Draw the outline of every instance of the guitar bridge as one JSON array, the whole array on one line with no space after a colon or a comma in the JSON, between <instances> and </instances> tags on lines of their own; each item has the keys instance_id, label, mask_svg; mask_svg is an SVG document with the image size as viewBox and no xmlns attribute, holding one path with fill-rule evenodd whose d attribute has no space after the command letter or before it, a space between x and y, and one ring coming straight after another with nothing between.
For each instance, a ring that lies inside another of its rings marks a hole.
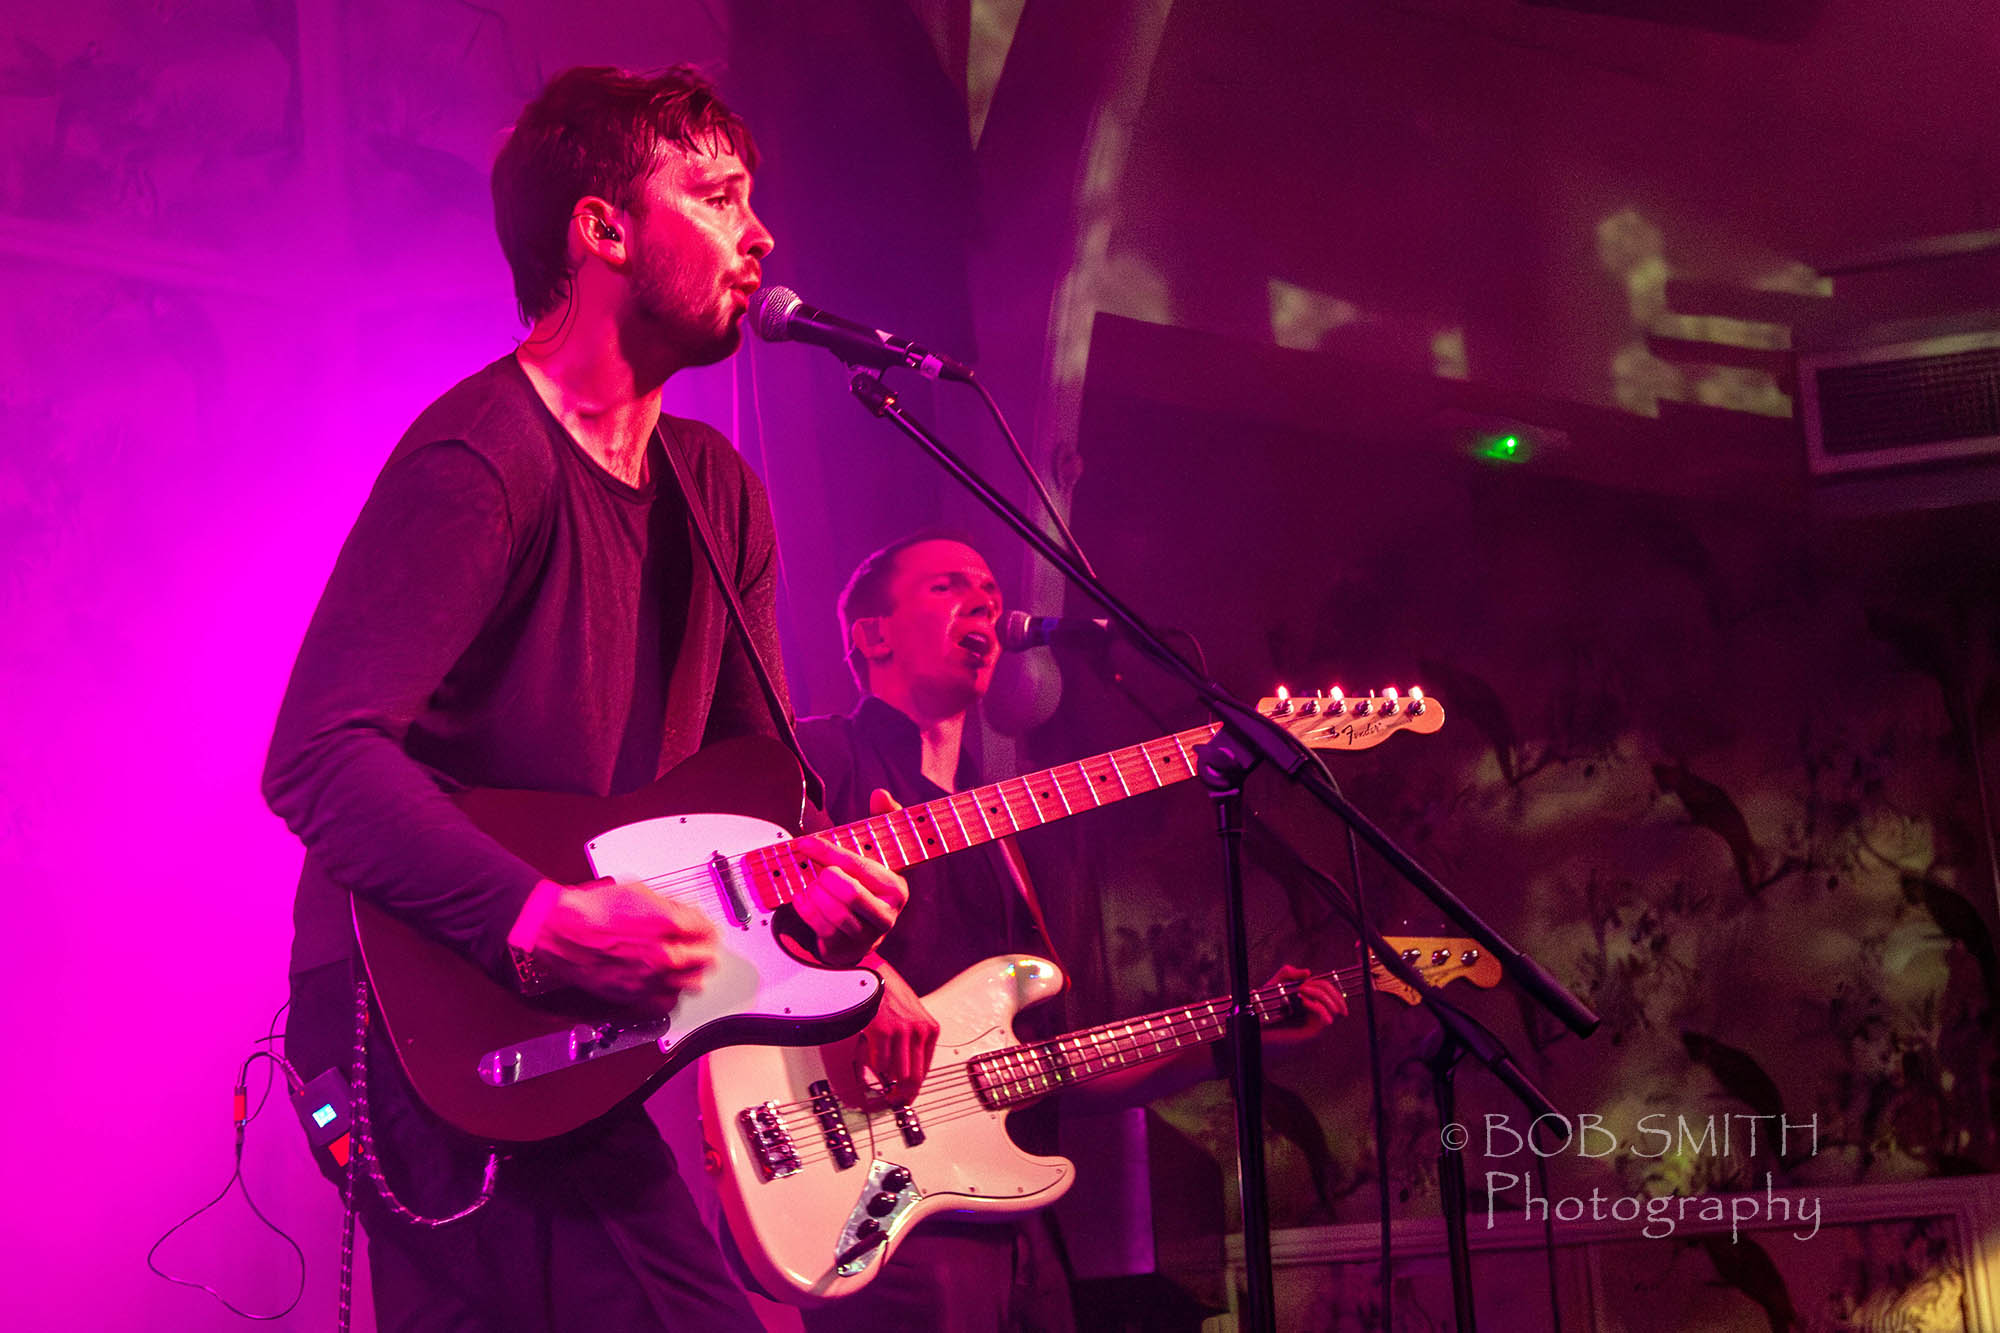
<instances>
[{"instance_id":1,"label":"guitar bridge","mask_svg":"<svg viewBox=\"0 0 2000 1333\"><path fill-rule=\"evenodd\" d=\"M767 1101L757 1106L743 1110L738 1118L760 1172L767 1181L791 1175L801 1168L795 1146L780 1117L778 1105L775 1101Z\"/></svg>"}]
</instances>

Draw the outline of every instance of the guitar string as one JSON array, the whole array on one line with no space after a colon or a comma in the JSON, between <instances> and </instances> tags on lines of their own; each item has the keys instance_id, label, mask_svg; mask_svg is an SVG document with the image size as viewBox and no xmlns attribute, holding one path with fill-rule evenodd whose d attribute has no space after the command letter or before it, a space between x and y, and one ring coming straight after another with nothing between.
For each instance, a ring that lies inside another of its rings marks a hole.
<instances>
[{"instance_id":1,"label":"guitar string","mask_svg":"<svg viewBox=\"0 0 2000 1333\"><path fill-rule=\"evenodd\" d=\"M1086 1081L1089 1075L1066 1083L1052 1081L1049 1087L1001 1107L990 1108L980 1098L970 1073L970 1060L946 1067L948 1080L964 1079L964 1090L955 1090L922 1110L918 1124L924 1128L947 1124L975 1115L1003 1113L1050 1095L1076 1082ZM893 1111L870 1111L863 1108L844 1108L862 1113L868 1119L861 1132L869 1142L881 1138L893 1145L902 1141L899 1129L885 1127L878 1132L876 1122L884 1117L894 1124ZM1203 1035L1204 1025L1195 1023L1184 1025L1177 1021L1174 1028L1195 1038L1156 1053L1161 1055L1218 1039L1220 1034ZM802 1168L833 1159L830 1146L795 1153ZM816 1116L807 1116L802 1126L796 1116L786 1127L788 1134L809 1138L812 1132L821 1129ZM1210 1018L1226 1018L1226 1014L1218 1010ZM1024 1075L1006 1082L1028 1081ZM850 1126L849 1138L858 1138ZM1217 1009L1213 1003L1202 1008Z\"/></svg>"},{"instance_id":2,"label":"guitar string","mask_svg":"<svg viewBox=\"0 0 2000 1333\"><path fill-rule=\"evenodd\" d=\"M970 1068L975 1064L996 1062L997 1057L1011 1055L1019 1059L1038 1060L1059 1043L1093 1040L1147 1044L1173 1043L1154 1053L1159 1056L1193 1043L1179 1040L1220 1018L1225 1020L1231 1001L1226 997L1216 997L1169 1012L1177 1016L1164 1022L1154 1017L1143 1035L1131 1028L1140 1018L1084 1029L1033 1042L1018 1043L978 1054L963 1060L934 1066L926 1078ZM1351 966L1264 987L1252 993L1252 1007L1284 1004L1306 980L1332 979L1344 994L1359 977L1359 966ZM818 1124L810 1098L776 1105L775 1110L783 1117ZM1013 1084L1047 1076L1037 1070L1025 1068L998 1075L994 1082ZM1106 1055L1081 1055L1081 1066L1105 1059ZM1132 1053L1114 1048L1108 1055L1114 1058ZM947 1103L933 1102L932 1109L949 1108ZM1150 1054L1131 1063L1145 1063L1155 1056ZM1083 1074L1087 1078L1109 1070L1094 1070ZM1152 1033L1166 1034L1155 1041ZM887 1110L870 1114L889 1114Z\"/></svg>"},{"instance_id":3,"label":"guitar string","mask_svg":"<svg viewBox=\"0 0 2000 1333\"><path fill-rule=\"evenodd\" d=\"M1186 767L1162 778L1148 751L1170 747L1181 752L1177 760L1188 765L1187 744L1196 734L1212 734L1213 727L1202 727L1128 749L1132 752L1118 751L990 785L999 803L996 813L1010 827L998 832L977 794L987 788L954 793L925 804L871 817L823 832L820 836L858 854L891 844L905 867L1055 821L1081 809L1094 809L1132 795L1163 788L1192 776ZM712 869L706 865L682 868L635 881L678 901L706 900L723 892ZM752 856L765 856L775 865L796 867L800 857L788 850L796 840L786 840L756 848L730 859L743 868ZM939 850L923 853L927 838L915 826L934 806L949 812L963 837L956 847L942 819L930 816ZM1093 777L1090 764L1120 781L1119 793L1107 799L1096 792L1104 779ZM1062 813L1045 813L1035 793L1043 785L1052 785ZM966 806L983 832L975 836L959 806ZM1026 824L1013 811L1023 800L1033 813ZM906 856L905 843L920 849L917 857ZM1152 784L1133 790L1131 778ZM874 829L878 824L889 830L887 839Z\"/></svg>"},{"instance_id":4,"label":"guitar string","mask_svg":"<svg viewBox=\"0 0 2000 1333\"><path fill-rule=\"evenodd\" d=\"M920 1125L942 1124L965 1114L1005 1111L1011 1107L989 1107L979 1094L972 1072L974 1064L1001 1052L986 1052L979 1056L934 1067L926 1077L926 1085L950 1090L922 1099L926 1103L918 1108ZM1211 1001L1194 1007L1142 1040L1156 1049L1132 1063L1145 1063L1174 1051L1220 1037L1221 1033L1210 1034L1218 1019L1226 1021L1228 1002ZM789 1133L809 1140L813 1131L822 1129L818 1115L809 1102L794 1102L778 1108L780 1125ZM1017 1088L1048 1075L1026 1068L1002 1072L992 1082L1003 1089ZM893 1110L843 1106L842 1112L854 1111L865 1116L870 1127L881 1117L895 1118ZM1001 1049L1023 1055L1033 1050L1036 1043ZM1086 1081L1094 1073L1110 1072L1108 1068L1096 1071L1083 1070L1074 1082ZM1058 1085L1052 1079L1046 1091L1054 1091ZM1022 1095L1020 1103L1033 1099Z\"/></svg>"},{"instance_id":5,"label":"guitar string","mask_svg":"<svg viewBox=\"0 0 2000 1333\"><path fill-rule=\"evenodd\" d=\"M970 1065L1000 1053L1030 1051L1080 1034L1069 1034L1047 1042L1022 1044L937 1068L948 1081L964 1077L964 1088L933 1099L921 1111L920 1126L944 1124L976 1114L1003 1113L1110 1070L1088 1071L1089 1059L1084 1059L1082 1076L1068 1081L1051 1079L1047 1074L1026 1069L1014 1071L995 1080L1003 1089L1017 1089L1046 1079L1047 1087L1029 1089L1009 1106L988 1107L970 1073ZM1174 1042L1157 1041L1158 1050L1131 1063L1146 1063L1175 1051L1221 1039L1222 1034L1214 1031L1215 1020L1227 1018L1228 1001L1219 999L1192 1006L1168 1026ZM821 1145L796 1154L802 1167L832 1159L832 1148L824 1144L824 1129L807 1101L781 1106L780 1124L788 1136L812 1142L816 1131ZM861 1132L871 1141L878 1137L875 1125L884 1116L893 1121L893 1111L842 1106L843 1125L849 1112L861 1114L866 1119ZM1360 978L1359 966L1315 974L1315 978L1334 978L1345 996ZM1297 988L1302 982L1293 980L1253 993L1253 1005ZM801 1115L792 1108L809 1108Z\"/></svg>"},{"instance_id":6,"label":"guitar string","mask_svg":"<svg viewBox=\"0 0 2000 1333\"><path fill-rule=\"evenodd\" d=\"M1151 790L1157 790L1192 777L1194 765L1188 747L1205 743L1220 727L1209 724L967 791L951 793L926 804L855 821L822 834L838 846L843 833L854 843L847 849L864 854L870 845L863 833L878 847L892 841L905 867L1014 833ZM711 868L696 865L635 881L678 901L706 901L722 891ZM1411 717L1360 711L1358 698L1356 712L1327 725L1302 728L1304 732L1337 730L1342 721L1370 717L1393 723L1389 729L1362 737L1348 737L1345 746L1321 734L1320 748L1368 748L1400 730ZM935 808L948 812L961 831L962 846L952 847L942 820L929 818L941 847L924 854L926 840L911 812L923 814ZM742 869L752 856L763 854L775 865L790 864L795 872L800 857L788 851L794 840L784 840L731 858ZM996 834L980 793L990 791L1000 801L998 811L1012 827ZM1062 814L1044 813L1034 791L1045 783L1052 783ZM982 837L972 837L960 806L966 803L985 831ZM1031 822L1022 825L1014 813L1014 800L1024 797L1032 814ZM1330 715L1298 713L1281 724L1296 732L1307 718L1324 719ZM1119 791L1107 799L1098 790L1107 776L1118 779ZM1182 765L1163 778L1154 752ZM905 837L920 849L918 857L906 857L902 849ZM1127 776L1151 781L1135 792ZM885 841L874 828L879 822L891 835ZM1081 806L1071 796L1089 796L1089 804ZM903 815L901 830L891 819Z\"/></svg>"},{"instance_id":7,"label":"guitar string","mask_svg":"<svg viewBox=\"0 0 2000 1333\"><path fill-rule=\"evenodd\" d=\"M1083 809L1094 809L1145 791L1162 789L1192 776L1193 765L1188 746L1202 744L1217 732L1218 724L1208 724L1143 743L962 792L956 792L921 805L852 822L821 834L839 846L842 833L854 844L846 849L864 854L866 848L892 842L905 867L1060 819ZM711 870L704 866L677 870L636 881L680 901L704 899L721 890ZM927 839L915 826L934 808L950 814L961 831L962 845L954 848L942 820L933 815L928 819L937 834L938 850L922 853ZM774 863L797 867L798 855L787 851L795 840L785 840L733 857L739 866L761 853ZM1011 828L996 834L978 793L990 791L1000 803L997 811ZM1044 813L1034 789L1051 783L1062 814ZM1162 777L1155 752L1167 752L1183 766ZM983 836L973 837L960 806L967 806L984 829ZM1023 825L1014 813L1015 801L1026 799L1032 821ZM1098 791L1108 777L1118 779L1119 791L1108 799ZM907 858L903 850L905 839L919 848L920 856ZM1366 738L1372 745L1392 734L1393 730ZM1130 778L1151 782L1134 791ZM879 822L890 834L886 840L874 828ZM1071 798L1089 796L1087 806ZM901 828L891 821L901 814ZM1300 714L1292 725L1310 715Z\"/></svg>"},{"instance_id":8,"label":"guitar string","mask_svg":"<svg viewBox=\"0 0 2000 1333\"><path fill-rule=\"evenodd\" d=\"M1115 1024L1036 1043L1024 1043L934 1068L926 1079L965 1080L964 1087L931 1099L920 1111L920 1125L944 1124L970 1115L1009 1111L1013 1106L988 1107L970 1073L973 1064L1010 1052L1033 1059L1032 1053L1093 1032L1116 1041L1133 1040L1134 1033L1115 1034ZM1142 1064L1182 1049L1220 1039L1223 1034L1213 1030L1218 1019L1226 1022L1229 1000L1217 999L1190 1006L1164 1027L1137 1039L1157 1049L1129 1063ZM1029 1091L1013 1105L1020 1105L1107 1072L1110 1068L1091 1070L1089 1065L1105 1056L1085 1056L1077 1067L1080 1076L1063 1081L1031 1067L1001 1072L992 1082L1004 1090ZM791 1136L809 1141L817 1131L823 1140L824 1129L809 1100L776 1106L780 1126ZM1253 993L1253 1005L1285 1000L1303 981L1284 982ZM1345 996L1360 977L1359 966L1315 974L1314 979L1334 979ZM862 1132L873 1138L875 1121L886 1116L893 1121L893 1111L843 1105L841 1114L858 1113L867 1118ZM802 1166L832 1159L830 1146L797 1154ZM1032 1083L1047 1081L1046 1088L1032 1090ZM1113 1049L1112 1058L1132 1052Z\"/></svg>"}]
</instances>

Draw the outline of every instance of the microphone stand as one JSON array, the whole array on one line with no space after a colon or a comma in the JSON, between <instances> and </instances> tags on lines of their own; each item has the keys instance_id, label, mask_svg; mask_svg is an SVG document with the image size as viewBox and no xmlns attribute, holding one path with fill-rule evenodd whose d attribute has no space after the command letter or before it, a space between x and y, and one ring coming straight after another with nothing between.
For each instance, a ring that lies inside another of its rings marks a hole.
<instances>
[{"instance_id":1,"label":"microphone stand","mask_svg":"<svg viewBox=\"0 0 2000 1333\"><path fill-rule=\"evenodd\" d=\"M1217 736L1199 749L1201 774L1214 799L1225 864L1233 1011L1230 1024L1244 1237L1247 1327L1259 1333L1274 1329L1261 1115L1251 1119L1249 1111L1261 1107L1261 1044L1257 1022L1250 1008L1240 862L1242 781L1251 768L1265 759L1350 827L1393 868L1498 960L1512 980L1578 1036L1587 1036L1601 1021L1539 964L1517 951L1340 794L1316 754L1171 651L1157 633L996 489L906 411L875 372L850 365L849 390L870 414L886 419L914 441L988 509L1108 613L1122 627L1128 640L1186 685L1222 722ZM1471 1020L1433 1002L1427 1006L1452 1037L1477 1054L1492 1054L1495 1071L1512 1087L1520 1076L1488 1033L1483 1041L1465 1040ZM1434 992L1375 935L1370 942L1384 966L1434 1001ZM1463 1164L1456 1210L1463 1245ZM1469 1315L1469 1281L1461 1309Z\"/></svg>"}]
</instances>

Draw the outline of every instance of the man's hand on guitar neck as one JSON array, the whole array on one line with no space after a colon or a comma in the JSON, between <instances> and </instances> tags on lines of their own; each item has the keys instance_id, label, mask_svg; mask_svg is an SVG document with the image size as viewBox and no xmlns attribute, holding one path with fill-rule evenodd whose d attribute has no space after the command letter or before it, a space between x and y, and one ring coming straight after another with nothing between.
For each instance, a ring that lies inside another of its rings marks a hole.
<instances>
[{"instance_id":1,"label":"man's hand on guitar neck","mask_svg":"<svg viewBox=\"0 0 2000 1333\"><path fill-rule=\"evenodd\" d=\"M605 880L567 887L545 880L536 886L510 934L510 941L555 979L623 1005L662 1015L672 1009L683 991L699 989L701 978L718 958L717 928L701 910L672 900L643 885Z\"/></svg>"},{"instance_id":2,"label":"man's hand on guitar neck","mask_svg":"<svg viewBox=\"0 0 2000 1333\"><path fill-rule=\"evenodd\" d=\"M1284 1061L1301 1052L1307 1043L1329 1028L1335 1020L1348 1012L1342 991L1327 978L1314 976L1309 969L1293 964L1284 964L1274 973L1267 985L1299 980L1296 1013L1284 1020L1268 1023L1261 1035L1261 1045L1275 1060Z\"/></svg>"},{"instance_id":3,"label":"man's hand on guitar neck","mask_svg":"<svg viewBox=\"0 0 2000 1333\"><path fill-rule=\"evenodd\" d=\"M1166 1059L1132 1065L1065 1091L1072 1104L1087 1111L1127 1109L1178 1092L1219 1074L1222 1047L1212 1045L1186 1048ZM1327 979L1313 977L1309 969L1287 963L1277 970L1266 985L1299 980L1296 1011L1284 1019L1267 1023L1262 1029L1260 1043L1267 1061L1279 1064L1305 1052L1309 1043L1347 1011L1343 994Z\"/></svg>"},{"instance_id":4,"label":"man's hand on guitar neck","mask_svg":"<svg viewBox=\"0 0 2000 1333\"><path fill-rule=\"evenodd\" d=\"M908 899L908 886L903 877L875 861L846 850L821 837L812 834L796 839L792 845L818 867L818 874L791 902L815 937L819 961L835 968L858 965L891 929ZM887 792L878 789L871 795L871 813L882 814L900 808Z\"/></svg>"}]
</instances>

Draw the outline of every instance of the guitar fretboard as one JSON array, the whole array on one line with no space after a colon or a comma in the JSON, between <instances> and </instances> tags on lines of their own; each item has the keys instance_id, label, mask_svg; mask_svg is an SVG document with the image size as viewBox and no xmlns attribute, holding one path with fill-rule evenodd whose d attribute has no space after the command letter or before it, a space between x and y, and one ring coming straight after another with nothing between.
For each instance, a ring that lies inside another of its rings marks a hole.
<instances>
[{"instance_id":1,"label":"guitar fretboard","mask_svg":"<svg viewBox=\"0 0 2000 1333\"><path fill-rule=\"evenodd\" d=\"M897 870L1193 777L1195 748L1212 737L1220 726L1208 724L1141 744L935 799L929 802L847 824L819 836ZM812 863L787 842L754 850L742 857L743 872L767 910L790 900L815 874Z\"/></svg>"},{"instance_id":2,"label":"guitar fretboard","mask_svg":"<svg viewBox=\"0 0 2000 1333\"><path fill-rule=\"evenodd\" d=\"M1217 1041L1226 1035L1231 1003L1226 996L1179 1008L1073 1032L1042 1042L1015 1046L989 1053L969 1061L972 1083L983 1104L995 1111L1040 1098L1055 1090L1135 1064L1152 1061L1186 1047ZM1264 1023L1294 1013L1294 997L1301 981L1275 983L1251 993L1251 1009Z\"/></svg>"}]
</instances>

